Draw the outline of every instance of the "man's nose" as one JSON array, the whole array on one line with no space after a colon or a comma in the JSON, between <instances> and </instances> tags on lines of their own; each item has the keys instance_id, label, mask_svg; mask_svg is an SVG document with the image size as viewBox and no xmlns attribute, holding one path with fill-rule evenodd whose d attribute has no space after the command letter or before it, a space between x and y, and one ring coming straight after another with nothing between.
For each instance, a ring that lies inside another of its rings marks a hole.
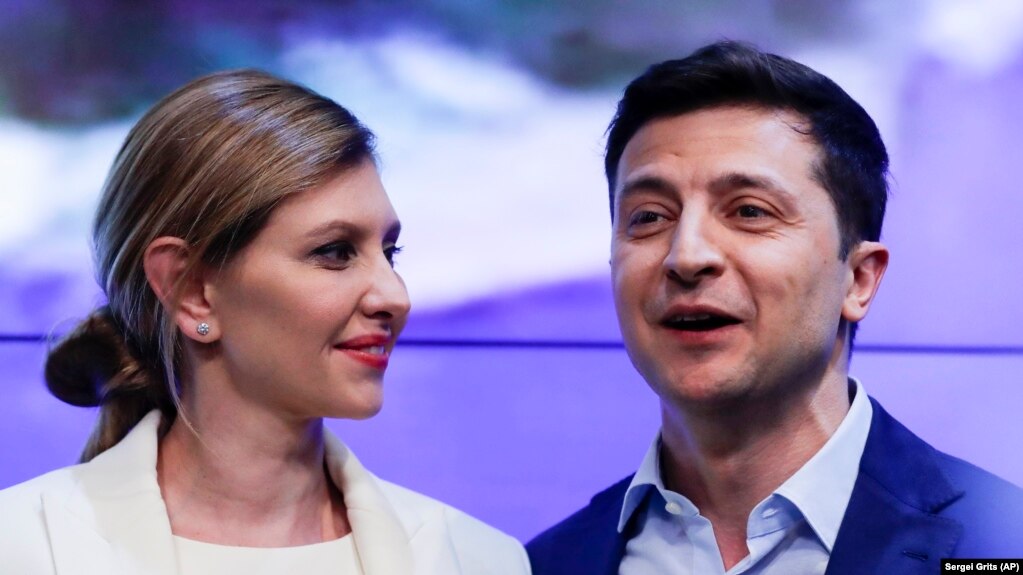
<instances>
[{"instance_id":1,"label":"man's nose","mask_svg":"<svg viewBox=\"0 0 1023 575\"><path fill-rule=\"evenodd\" d=\"M671 247L663 262L664 271L669 278L685 284L695 284L705 279L719 276L725 267L721 244L721 232L710 214L695 208L687 211L683 211L673 237Z\"/></svg>"}]
</instances>

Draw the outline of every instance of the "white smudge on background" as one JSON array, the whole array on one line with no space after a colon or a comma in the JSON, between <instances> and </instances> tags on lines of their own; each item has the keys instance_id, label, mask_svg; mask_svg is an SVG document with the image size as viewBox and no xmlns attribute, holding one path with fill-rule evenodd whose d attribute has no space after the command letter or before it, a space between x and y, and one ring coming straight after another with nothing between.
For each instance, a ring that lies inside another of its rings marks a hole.
<instances>
[{"instance_id":1,"label":"white smudge on background","mask_svg":"<svg viewBox=\"0 0 1023 575\"><path fill-rule=\"evenodd\" d=\"M1018 0L975 0L968 2L953 0L931 0L927 5L920 23L919 36L920 45L942 59L956 64L962 68L981 75L990 74L1013 62L1018 57L1023 46L1023 3Z\"/></svg>"}]
</instances>

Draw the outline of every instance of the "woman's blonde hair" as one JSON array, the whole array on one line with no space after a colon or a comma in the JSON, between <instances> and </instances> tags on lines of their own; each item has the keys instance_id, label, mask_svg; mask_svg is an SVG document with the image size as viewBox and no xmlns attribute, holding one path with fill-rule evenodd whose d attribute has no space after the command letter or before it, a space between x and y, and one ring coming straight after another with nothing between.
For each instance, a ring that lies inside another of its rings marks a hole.
<instances>
[{"instance_id":1,"label":"woman's blonde hair","mask_svg":"<svg viewBox=\"0 0 1023 575\"><path fill-rule=\"evenodd\" d=\"M44 374L53 395L73 405L100 407L98 421L80 459L85 462L117 443L151 409L163 411L164 432L177 414L179 403L175 372L181 358L178 334L170 314L149 286L143 267L143 256L150 243L161 235L182 238L190 247L185 275L202 265L223 265L258 233L277 204L285 197L319 185L337 171L373 158L373 135L344 107L306 88L257 70L220 72L194 80L157 103L134 125L116 158L104 186L93 227L93 245L97 277L109 303L95 311L50 351Z\"/></svg>"}]
</instances>

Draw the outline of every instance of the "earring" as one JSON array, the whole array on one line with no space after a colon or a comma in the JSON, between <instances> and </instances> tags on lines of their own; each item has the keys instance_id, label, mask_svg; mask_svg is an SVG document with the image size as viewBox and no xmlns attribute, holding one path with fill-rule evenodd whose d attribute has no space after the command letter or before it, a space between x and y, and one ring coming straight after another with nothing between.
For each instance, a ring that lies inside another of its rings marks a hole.
<instances>
[{"instance_id":1,"label":"earring","mask_svg":"<svg viewBox=\"0 0 1023 575\"><path fill-rule=\"evenodd\" d=\"M196 332L201 336L205 336L209 334L210 328L209 324L205 322L200 322L196 327Z\"/></svg>"}]
</instances>

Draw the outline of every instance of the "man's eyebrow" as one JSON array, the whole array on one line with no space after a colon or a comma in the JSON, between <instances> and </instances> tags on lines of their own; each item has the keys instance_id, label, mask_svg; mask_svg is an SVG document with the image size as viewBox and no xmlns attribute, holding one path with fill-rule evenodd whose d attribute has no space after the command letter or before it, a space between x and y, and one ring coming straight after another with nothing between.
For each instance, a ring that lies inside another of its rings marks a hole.
<instances>
[{"instance_id":1,"label":"man's eyebrow","mask_svg":"<svg viewBox=\"0 0 1023 575\"><path fill-rule=\"evenodd\" d=\"M722 195L732 191L744 189L758 189L768 191L784 199L791 200L794 193L780 182L770 176L737 171L725 173L715 177L709 182L708 189L713 195ZM667 179L658 175L642 175L624 182L621 189L616 195L616 201L619 206L629 195L642 192L652 193L658 195L672 196L676 195L676 186Z\"/></svg>"},{"instance_id":2,"label":"man's eyebrow","mask_svg":"<svg viewBox=\"0 0 1023 575\"><path fill-rule=\"evenodd\" d=\"M715 194L719 194L734 190L749 188L760 189L781 194L787 197L793 195L784 185L772 178L764 175L760 175L741 172L730 172L714 178L710 183L709 190Z\"/></svg>"},{"instance_id":3,"label":"man's eyebrow","mask_svg":"<svg viewBox=\"0 0 1023 575\"><path fill-rule=\"evenodd\" d=\"M633 179L629 179L624 182L621 189L617 194L619 203L629 195L642 191L658 193L659 194L673 194L675 191L675 186L666 179L656 175L645 175Z\"/></svg>"}]
</instances>

